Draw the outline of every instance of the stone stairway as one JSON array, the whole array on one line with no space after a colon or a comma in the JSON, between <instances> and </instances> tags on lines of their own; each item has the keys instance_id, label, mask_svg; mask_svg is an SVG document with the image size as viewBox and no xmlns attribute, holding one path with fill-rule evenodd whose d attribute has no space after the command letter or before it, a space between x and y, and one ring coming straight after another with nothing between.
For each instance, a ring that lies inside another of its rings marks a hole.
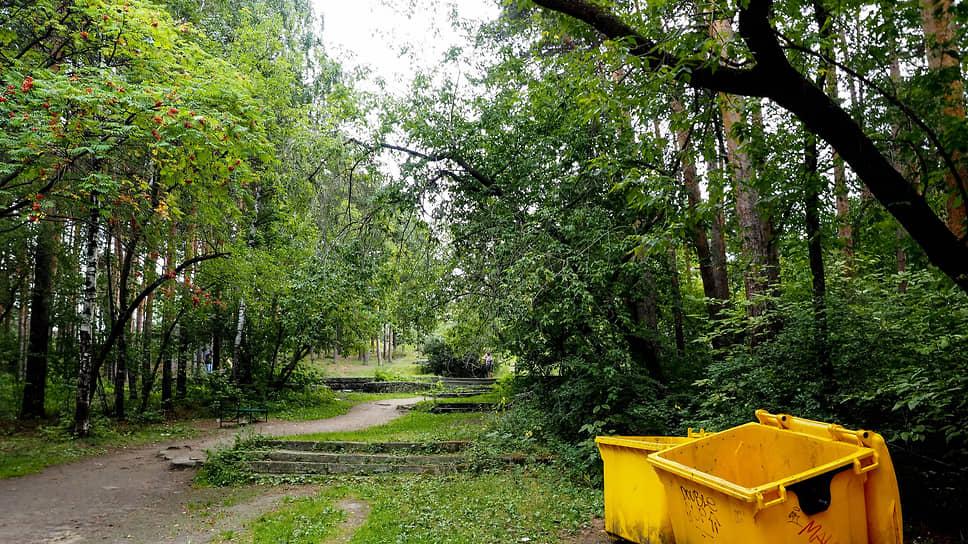
<instances>
[{"instance_id":1,"label":"stone stairway","mask_svg":"<svg viewBox=\"0 0 968 544\"><path fill-rule=\"evenodd\" d=\"M269 441L267 450L250 451L244 452L245 464L249 471L259 474L346 474L363 475L390 473L446 474L469 468L472 458L460 454L469 444L465 442L441 442L425 444L402 443L317 442L283 441Z\"/></svg>"},{"instance_id":2,"label":"stone stairway","mask_svg":"<svg viewBox=\"0 0 968 544\"><path fill-rule=\"evenodd\" d=\"M441 402L437 401L430 410L433 413L465 413L484 412L497 410L499 406L497 403L483 403L461 402Z\"/></svg>"},{"instance_id":3,"label":"stone stairway","mask_svg":"<svg viewBox=\"0 0 968 544\"><path fill-rule=\"evenodd\" d=\"M435 393L435 399L458 398L471 397L489 393L493 391L496 380L492 378L442 378L440 382L444 390ZM431 411L435 413L466 412L478 412L495 410L499 406L495 403L475 403L443 402L437 401Z\"/></svg>"},{"instance_id":4,"label":"stone stairway","mask_svg":"<svg viewBox=\"0 0 968 544\"><path fill-rule=\"evenodd\" d=\"M518 464L535 460L524 456L502 456L484 459L474 458L463 453L471 444L466 442L394 443L326 442L268 441L266 450L252 450L243 452L245 468L252 473L267 475L294 474L323 475L371 475L387 473L443 475L469 470L484 463L505 465Z\"/></svg>"},{"instance_id":5,"label":"stone stairway","mask_svg":"<svg viewBox=\"0 0 968 544\"><path fill-rule=\"evenodd\" d=\"M487 393L493 390L494 385L497 381L493 378L442 378L440 382L444 389L448 391L457 391L475 394L480 394Z\"/></svg>"}]
</instances>

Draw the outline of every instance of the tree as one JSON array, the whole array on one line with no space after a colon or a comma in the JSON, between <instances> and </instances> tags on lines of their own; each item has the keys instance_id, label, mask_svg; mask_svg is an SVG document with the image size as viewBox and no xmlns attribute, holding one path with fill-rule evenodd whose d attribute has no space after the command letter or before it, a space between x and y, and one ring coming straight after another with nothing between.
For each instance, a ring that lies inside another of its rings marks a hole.
<instances>
[{"instance_id":1,"label":"tree","mask_svg":"<svg viewBox=\"0 0 968 544\"><path fill-rule=\"evenodd\" d=\"M895 169L887 155L848 112L792 64L778 38L780 34L774 25L785 21L777 18L773 0L749 0L734 10L739 22L739 33L743 40L750 63L742 67L731 66L725 59L718 58L708 61L700 57L701 42L682 40L684 49L679 52L662 41L641 32L624 20L620 14L583 0L534 0L537 5L584 21L607 38L625 45L629 53L641 61L643 69L654 71L666 69L673 71L675 77L694 87L741 96L768 98L801 120L808 129L833 147L853 169L874 196L909 233L935 265L964 290L968 291L968 245L948 228L941 216L902 174ZM813 54L807 46L793 43L795 49Z\"/></svg>"},{"instance_id":2,"label":"tree","mask_svg":"<svg viewBox=\"0 0 968 544\"><path fill-rule=\"evenodd\" d=\"M25 383L20 415L21 419L39 418L45 416L45 398L48 370L48 355L50 339L50 316L53 281L53 272L56 248L57 225L50 222L43 222L38 230L35 251L33 288L30 313L30 334L26 364Z\"/></svg>"}]
</instances>

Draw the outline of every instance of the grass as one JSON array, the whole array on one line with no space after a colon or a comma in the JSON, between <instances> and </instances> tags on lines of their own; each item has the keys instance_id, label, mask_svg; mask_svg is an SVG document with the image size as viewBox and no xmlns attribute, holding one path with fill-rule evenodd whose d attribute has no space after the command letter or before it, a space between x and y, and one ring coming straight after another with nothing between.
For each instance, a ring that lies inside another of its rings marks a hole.
<instances>
[{"instance_id":1,"label":"grass","mask_svg":"<svg viewBox=\"0 0 968 544\"><path fill-rule=\"evenodd\" d=\"M135 428L124 425L119 425L112 429L96 428L95 437L81 440L73 439L70 433L61 429L48 427L18 430L17 435L0 436L0 479L21 476L37 472L49 466L71 462L91 456L105 453L109 450L124 446L137 446L175 438L184 438L196 436L196 432L189 423L161 424Z\"/></svg>"},{"instance_id":2,"label":"grass","mask_svg":"<svg viewBox=\"0 0 968 544\"><path fill-rule=\"evenodd\" d=\"M415 351L409 350L401 355L395 356L392 364L385 363L381 365L377 364L375 357L366 365L355 357L341 358L334 364L332 358L318 358L314 361L304 361L307 366L321 372L326 376L337 377L373 377L379 374L389 375L395 378L403 379L421 375L420 366L414 362L422 357Z\"/></svg>"},{"instance_id":3,"label":"grass","mask_svg":"<svg viewBox=\"0 0 968 544\"><path fill-rule=\"evenodd\" d=\"M326 389L315 390L291 394L282 400L270 402L268 407L270 417L291 421L301 421L330 418L345 414L354 406L362 401L349 398L344 395L338 396Z\"/></svg>"},{"instance_id":4,"label":"grass","mask_svg":"<svg viewBox=\"0 0 968 544\"><path fill-rule=\"evenodd\" d=\"M600 490L573 484L554 469L542 467L517 467L505 470L440 477L404 475L333 480L313 498L291 500L288 504L255 520L246 531L224 533L215 542L269 543L282 542L322 542L338 533L343 514L335 504L342 497L353 496L369 504L371 512L366 521L347 542L358 544L404 542L410 544L464 544L470 542L490 544L519 543L548 544L562 542L603 513L603 504Z\"/></svg>"},{"instance_id":5,"label":"grass","mask_svg":"<svg viewBox=\"0 0 968 544\"><path fill-rule=\"evenodd\" d=\"M356 543L387 542L405 542L413 544L474 543L558 543L566 534L573 534L594 517L603 514L601 491L575 486L561 479L560 473L548 468L515 468L502 471L439 477L389 477L361 482L354 487L361 498L370 502L372 512L366 524L358 530L351 542Z\"/></svg>"},{"instance_id":6,"label":"grass","mask_svg":"<svg viewBox=\"0 0 968 544\"><path fill-rule=\"evenodd\" d=\"M276 543L297 544L316 544L334 536L338 533L339 524L346 518L345 512L336 506L333 494L325 492L313 497L303 498L286 498L284 507L262 515L250 524L251 530L238 535L233 531L224 532L210 542Z\"/></svg>"},{"instance_id":7,"label":"grass","mask_svg":"<svg viewBox=\"0 0 968 544\"><path fill-rule=\"evenodd\" d=\"M372 442L410 441L418 442L452 440L472 440L482 435L485 415L457 413L451 414L435 414L413 411L384 425L358 431L319 433L287 437L291 439L318 441L349 441Z\"/></svg>"},{"instance_id":8,"label":"grass","mask_svg":"<svg viewBox=\"0 0 968 544\"><path fill-rule=\"evenodd\" d=\"M386 475L371 477L324 477L313 480L321 487L318 494L308 499L295 499L238 530L223 532L215 542L265 543L286 542L345 542L351 544L389 543L428 544L463 544L469 542L492 544L532 543L545 544L576 541L572 537L605 511L601 489L575 483L558 467L533 465L506 467L442 476L416 475ZM315 434L290 437L305 440L398 441L429 441L458 439L488 441L488 428L498 425L496 414L433 414L425 412L411 412L387 424L360 431ZM364 523L349 536L341 523L345 515L339 508L339 501L347 496L366 502L371 511Z\"/></svg>"}]
</instances>

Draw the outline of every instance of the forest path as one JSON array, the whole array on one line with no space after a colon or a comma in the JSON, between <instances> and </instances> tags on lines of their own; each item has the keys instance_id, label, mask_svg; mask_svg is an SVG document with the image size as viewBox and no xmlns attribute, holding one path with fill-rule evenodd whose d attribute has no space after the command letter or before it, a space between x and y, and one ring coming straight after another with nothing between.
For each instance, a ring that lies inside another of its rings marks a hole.
<instances>
[{"instance_id":1,"label":"forest path","mask_svg":"<svg viewBox=\"0 0 968 544\"><path fill-rule=\"evenodd\" d=\"M197 489L190 484L195 471L174 471L159 452L170 447L202 457L205 449L234 444L236 434L247 433L275 436L322 432L359 430L391 421L403 414L397 407L414 404L423 398L409 398L361 403L342 416L321 420L294 422L273 420L244 427L217 429L215 422L205 422L200 427L211 432L202 438L178 440L122 450L64 465L51 467L41 472L23 477L0 480L0 542L21 543L85 543L89 542L176 543L206 542L226 531L237 531L243 523L274 507L285 496L311 495L318 487L313 485L231 489Z\"/></svg>"}]
</instances>

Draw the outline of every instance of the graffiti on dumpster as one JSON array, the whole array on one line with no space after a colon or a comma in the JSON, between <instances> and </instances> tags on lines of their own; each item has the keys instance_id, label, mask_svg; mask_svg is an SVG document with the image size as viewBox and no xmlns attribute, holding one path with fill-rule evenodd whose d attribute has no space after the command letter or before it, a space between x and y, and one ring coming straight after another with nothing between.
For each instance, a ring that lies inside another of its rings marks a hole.
<instances>
[{"instance_id":1,"label":"graffiti on dumpster","mask_svg":"<svg viewBox=\"0 0 968 544\"><path fill-rule=\"evenodd\" d=\"M833 535L828 533L824 530L823 525L807 518L799 508L795 506L788 516L788 522L794 525L798 528L797 535L809 544L837 544L837 541L833 539Z\"/></svg>"},{"instance_id":2,"label":"graffiti on dumpster","mask_svg":"<svg viewBox=\"0 0 968 544\"><path fill-rule=\"evenodd\" d=\"M686 511L686 515L693 523L699 529L708 536L714 537L719 534L719 530L721 523L717 517L717 507L714 499L697 490L690 489L680 486L682 496Z\"/></svg>"}]
</instances>

